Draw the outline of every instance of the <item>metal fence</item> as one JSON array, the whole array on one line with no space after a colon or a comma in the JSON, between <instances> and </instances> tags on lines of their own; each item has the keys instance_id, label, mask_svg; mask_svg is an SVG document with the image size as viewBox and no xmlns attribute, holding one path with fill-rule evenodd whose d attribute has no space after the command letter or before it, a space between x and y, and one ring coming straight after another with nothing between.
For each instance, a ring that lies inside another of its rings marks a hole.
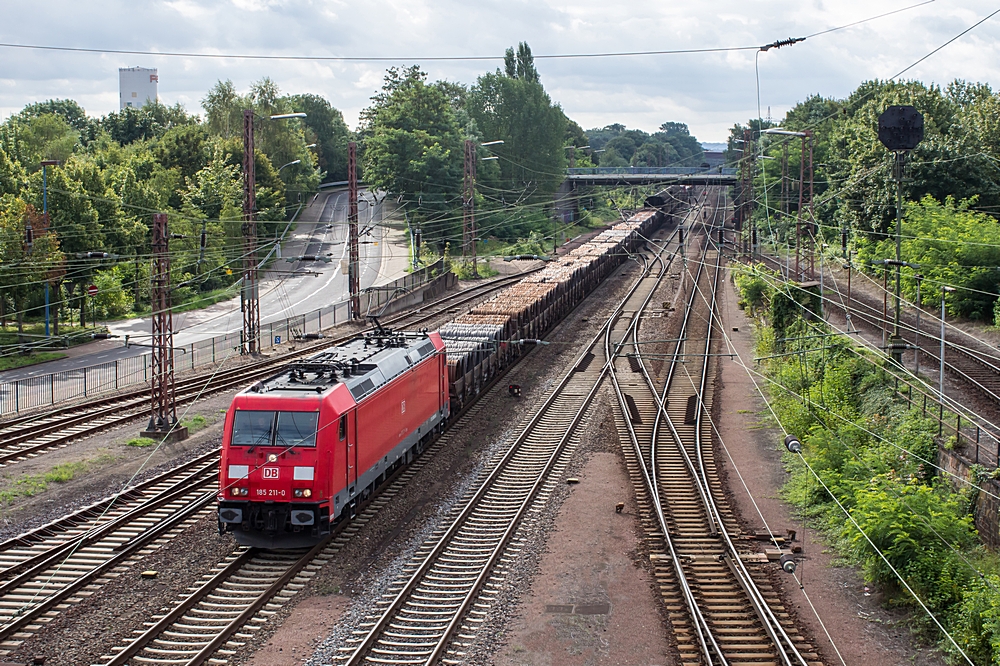
<instances>
[{"instance_id":1,"label":"metal fence","mask_svg":"<svg viewBox=\"0 0 1000 666\"><path fill-rule=\"evenodd\" d=\"M0 416L54 405L61 402L90 397L149 382L150 355L146 353L64 372L54 373L8 382L0 382ZM260 348L267 349L295 339L299 336L320 331L351 319L350 302L345 300L301 315L271 322L262 322ZM174 360L176 373L216 364L240 353L242 335L237 331L175 348ZM385 285L365 289L361 299L361 312L374 314L402 292L408 292L425 284L444 271L443 261L439 261Z\"/></svg>"}]
</instances>

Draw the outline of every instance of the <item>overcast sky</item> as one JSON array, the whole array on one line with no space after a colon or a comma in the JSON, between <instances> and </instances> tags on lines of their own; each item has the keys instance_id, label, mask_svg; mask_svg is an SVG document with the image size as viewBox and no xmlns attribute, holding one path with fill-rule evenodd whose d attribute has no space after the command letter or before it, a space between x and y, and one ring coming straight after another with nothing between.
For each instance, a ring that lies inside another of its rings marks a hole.
<instances>
[{"instance_id":1,"label":"overcast sky","mask_svg":"<svg viewBox=\"0 0 1000 666\"><path fill-rule=\"evenodd\" d=\"M747 46L807 35L910 5L920 0L819 0L719 1L495 0L475 2L412 0L341 1L327 0L104 0L100 2L8 0L0 4L0 42L127 50L243 54L400 57L398 64L421 64L431 77L472 84L480 73L498 68L505 47L526 40L536 55ZM160 99L198 111L205 92L219 79L231 79L241 92L262 76L271 76L284 92L322 94L343 113L352 129L390 63L278 61L53 52L0 47L0 116L6 117L33 101L72 97L95 117L118 108L118 67L158 67ZM731 125L757 115L753 50L722 53L542 60L535 61L547 91L585 129L617 122L650 131L666 120L685 122L701 141L723 141ZM780 118L787 109L810 94L843 97L865 79L890 77L999 7L1000 0L938 0L930 4L763 54L759 56L762 114ZM1000 89L1000 14L908 72L906 76L943 85L956 78L986 82ZM498 56L497 61L449 62L421 60L430 56Z\"/></svg>"}]
</instances>

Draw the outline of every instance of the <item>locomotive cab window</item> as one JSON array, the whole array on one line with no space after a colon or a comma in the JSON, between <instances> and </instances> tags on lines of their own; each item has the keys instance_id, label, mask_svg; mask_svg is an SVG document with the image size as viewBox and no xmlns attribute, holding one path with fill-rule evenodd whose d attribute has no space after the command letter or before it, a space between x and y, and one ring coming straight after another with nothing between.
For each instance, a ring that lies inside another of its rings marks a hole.
<instances>
[{"instance_id":1,"label":"locomotive cab window","mask_svg":"<svg viewBox=\"0 0 1000 666\"><path fill-rule=\"evenodd\" d=\"M318 412L278 412L275 434L275 444L279 446L316 447L318 416Z\"/></svg>"},{"instance_id":2,"label":"locomotive cab window","mask_svg":"<svg viewBox=\"0 0 1000 666\"><path fill-rule=\"evenodd\" d=\"M245 410L239 410L235 415L231 445L252 447L265 446L298 447L316 447L318 412L284 412Z\"/></svg>"},{"instance_id":3,"label":"locomotive cab window","mask_svg":"<svg viewBox=\"0 0 1000 666\"><path fill-rule=\"evenodd\" d=\"M236 446L267 446L271 444L274 417L276 412L270 411L241 410L236 412L234 422L231 445Z\"/></svg>"},{"instance_id":4,"label":"locomotive cab window","mask_svg":"<svg viewBox=\"0 0 1000 666\"><path fill-rule=\"evenodd\" d=\"M346 414L341 416L339 423L339 431L338 435L340 440L344 440L347 436L348 418Z\"/></svg>"}]
</instances>

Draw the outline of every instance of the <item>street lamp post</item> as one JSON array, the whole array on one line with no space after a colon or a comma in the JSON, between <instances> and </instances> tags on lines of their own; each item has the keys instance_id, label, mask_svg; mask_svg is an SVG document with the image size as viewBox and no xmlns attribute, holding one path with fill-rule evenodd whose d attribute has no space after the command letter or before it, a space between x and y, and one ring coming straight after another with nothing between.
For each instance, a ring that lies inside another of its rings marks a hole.
<instances>
[{"instance_id":1,"label":"street lamp post","mask_svg":"<svg viewBox=\"0 0 1000 666\"><path fill-rule=\"evenodd\" d=\"M43 217L46 227L46 233L48 230L49 222L47 204L47 166L54 166L59 164L59 160L43 160L41 164L43 172ZM46 279L44 285L45 311L45 336L50 337L50 285L48 279Z\"/></svg>"}]
</instances>

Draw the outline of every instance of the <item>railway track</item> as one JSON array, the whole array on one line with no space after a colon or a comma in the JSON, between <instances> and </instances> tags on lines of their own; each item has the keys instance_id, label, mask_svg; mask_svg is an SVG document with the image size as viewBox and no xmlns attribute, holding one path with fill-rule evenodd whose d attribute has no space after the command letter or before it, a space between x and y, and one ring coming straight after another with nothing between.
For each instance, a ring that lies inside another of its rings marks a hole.
<instances>
[{"instance_id":1,"label":"railway track","mask_svg":"<svg viewBox=\"0 0 1000 666\"><path fill-rule=\"evenodd\" d=\"M77 602L105 580L109 572L132 563L138 553L147 553L209 513L212 508L218 476L218 454L211 451L152 479L55 521L0 544L0 650L13 650L31 633L68 604Z\"/></svg>"},{"instance_id":2,"label":"railway track","mask_svg":"<svg viewBox=\"0 0 1000 666\"><path fill-rule=\"evenodd\" d=\"M476 419L484 406L504 395L506 387L497 382L477 401L470 405L459 420L410 465L400 470L387 483L381 491L360 507L356 519L341 524L340 529L328 539L310 550L275 552L252 548L242 548L204 577L202 583L166 614L152 618L146 629L137 632L133 640L116 648L95 666L123 666L127 664L179 664L223 663L264 625L270 616L295 595L323 565L335 556L359 530L390 502L440 449L449 445L456 433Z\"/></svg>"},{"instance_id":3,"label":"railway track","mask_svg":"<svg viewBox=\"0 0 1000 666\"><path fill-rule=\"evenodd\" d=\"M974 341L958 332L945 330L945 367L947 372L975 390L992 404L1000 416L1000 354L984 343ZM893 324L892 318L883 316L883 305L858 290L852 290L850 301L851 320L856 326L860 323L873 333L891 332ZM925 312L919 328L919 343L922 367L936 372L940 363L940 320L936 314ZM831 280L823 282L827 289L832 289L835 296L823 296L824 307L837 309L846 316L848 312L847 294L840 290L841 285ZM905 309L901 314L900 333L907 345L913 347L918 345L916 317ZM784 268L776 258L762 254L766 263L779 271ZM965 338L965 344L959 342L957 338ZM909 349L903 357L913 353ZM888 307L892 307L892 296ZM1000 422L996 417L993 422Z\"/></svg>"},{"instance_id":4,"label":"railway track","mask_svg":"<svg viewBox=\"0 0 1000 666\"><path fill-rule=\"evenodd\" d=\"M18 417L0 422L0 468L41 454L51 449L65 446L72 441L132 422L148 415L148 389L137 389L123 393L53 410ZM357 333L320 341L301 349L228 370L208 373L182 379L176 382L176 403L180 405L211 394L244 386L272 373L276 367L348 340ZM411 328L430 323L511 284L523 278L526 273L500 278L427 304L418 311L403 314L386 321L382 325Z\"/></svg>"},{"instance_id":5,"label":"railway track","mask_svg":"<svg viewBox=\"0 0 1000 666\"><path fill-rule=\"evenodd\" d=\"M713 350L718 347L713 332L717 313L715 298L721 270L721 254L711 242L710 230L706 225L700 255L687 279L687 300L677 339L658 346L667 350L663 386L657 386L649 369L661 355L645 351L656 346L642 343L639 325L620 321L608 339L608 355L612 356L611 379L621 410L619 426L649 545L655 572L683 664L773 664L787 666L819 663L819 658L812 647L799 633L767 579L772 565L742 539L736 518L727 502L714 460L710 419L712 396L710 373ZM719 202L714 207L718 217Z\"/></svg>"},{"instance_id":6,"label":"railway track","mask_svg":"<svg viewBox=\"0 0 1000 666\"><path fill-rule=\"evenodd\" d=\"M559 483L578 441L578 434L587 417L589 405L601 386L608 368L601 341L622 312L636 312L647 305L653 288L646 278L652 266L644 256L646 268L601 331L589 344L523 427L502 458L479 478L433 535L417 550L368 617L339 650L337 663L422 664L461 662L488 615L511 567L515 564L528 529ZM662 276L666 264L660 260Z\"/></svg>"},{"instance_id":7,"label":"railway track","mask_svg":"<svg viewBox=\"0 0 1000 666\"><path fill-rule=\"evenodd\" d=\"M503 388L495 384L484 397L469 406L456 423L437 440L411 465L402 469L384 485L384 489L360 507L358 516L352 521L343 523L335 534L311 550L275 552L252 548L242 548L204 577L202 582L165 614L155 617L131 641L116 648L100 662L100 666L111 666L135 663L151 664L181 664L223 663L264 625L270 616L307 584L309 579L351 539L358 530L407 485L424 464L458 432L489 402L500 398ZM599 367L592 372L604 372Z\"/></svg>"}]
</instances>

